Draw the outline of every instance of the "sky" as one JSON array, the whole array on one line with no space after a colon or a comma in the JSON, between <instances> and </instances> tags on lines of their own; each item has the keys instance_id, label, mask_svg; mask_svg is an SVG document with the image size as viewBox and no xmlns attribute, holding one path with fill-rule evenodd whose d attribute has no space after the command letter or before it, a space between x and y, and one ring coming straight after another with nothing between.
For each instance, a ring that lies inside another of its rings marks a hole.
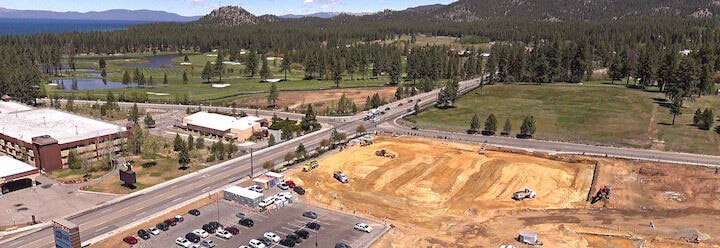
<instances>
[{"instance_id":1,"label":"sky","mask_svg":"<svg viewBox=\"0 0 720 248\"><path fill-rule=\"evenodd\" d=\"M203 15L220 6L233 5L239 6L256 15L271 14L277 15L292 14L307 14L319 12L375 12L387 9L400 10L410 7L439 3L447 4L455 0L0 0L0 7L11 9L65 11L76 11L80 12L97 11L112 9L128 9L135 10L140 9L161 10L187 16Z\"/></svg>"}]
</instances>

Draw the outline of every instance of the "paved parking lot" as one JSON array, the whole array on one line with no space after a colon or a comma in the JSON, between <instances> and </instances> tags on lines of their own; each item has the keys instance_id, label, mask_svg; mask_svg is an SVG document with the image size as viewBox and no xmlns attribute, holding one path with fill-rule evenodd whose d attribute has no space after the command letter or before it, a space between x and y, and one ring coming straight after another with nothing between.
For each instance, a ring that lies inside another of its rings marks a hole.
<instances>
[{"instance_id":1,"label":"paved parking lot","mask_svg":"<svg viewBox=\"0 0 720 248\"><path fill-rule=\"evenodd\" d=\"M387 226L357 217L301 203L293 203L281 208L262 212L239 206L232 202L223 200L198 209L203 213L199 216L183 215L184 221L157 236L153 236L148 240L142 240L134 247L174 247L176 238L183 237L194 229L199 229L210 221L217 221L225 226L233 226L239 229L240 233L228 240L212 235L206 238L214 241L218 248L236 248L242 245L247 245L250 239L262 237L265 232L272 232L283 238L287 235L299 229L304 229L310 232L310 237L294 247L316 247L316 242L318 247L334 247L337 242L343 242L353 247L367 247L370 241L385 231ZM321 225L320 230L316 231L305 228L305 225L314 220L301 216L306 211L314 211L319 217L314 221ZM255 222L253 227L248 228L238 224L239 219L235 214L243 212ZM367 223L373 227L373 232L368 234L353 229L354 224L360 222ZM275 242L271 247L285 247Z\"/></svg>"}]
</instances>

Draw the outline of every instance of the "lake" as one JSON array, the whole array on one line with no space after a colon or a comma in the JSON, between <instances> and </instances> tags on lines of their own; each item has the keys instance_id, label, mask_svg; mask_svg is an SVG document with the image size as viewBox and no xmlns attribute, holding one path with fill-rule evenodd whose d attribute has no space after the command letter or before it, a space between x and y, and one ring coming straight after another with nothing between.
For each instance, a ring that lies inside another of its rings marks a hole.
<instances>
[{"instance_id":1,"label":"lake","mask_svg":"<svg viewBox=\"0 0 720 248\"><path fill-rule=\"evenodd\" d=\"M0 18L0 35L4 35L48 33L79 32L102 31L120 30L125 29L133 25L150 23L152 22L146 21L108 20L77 20L55 19L32 19Z\"/></svg>"}]
</instances>

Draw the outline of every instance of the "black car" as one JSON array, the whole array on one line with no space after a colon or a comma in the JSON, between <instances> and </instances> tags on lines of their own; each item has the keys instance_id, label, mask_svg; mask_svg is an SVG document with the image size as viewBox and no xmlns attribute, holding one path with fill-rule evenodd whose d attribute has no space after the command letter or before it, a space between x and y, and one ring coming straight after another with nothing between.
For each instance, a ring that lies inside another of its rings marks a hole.
<instances>
[{"instance_id":1,"label":"black car","mask_svg":"<svg viewBox=\"0 0 720 248\"><path fill-rule=\"evenodd\" d=\"M217 222L213 221L212 221L208 223L211 227L213 227L214 230L216 230L223 227L223 225Z\"/></svg>"},{"instance_id":2,"label":"black car","mask_svg":"<svg viewBox=\"0 0 720 248\"><path fill-rule=\"evenodd\" d=\"M317 218L317 214L316 213L311 211L308 211L303 213L303 216L308 218L315 219Z\"/></svg>"},{"instance_id":3,"label":"black car","mask_svg":"<svg viewBox=\"0 0 720 248\"><path fill-rule=\"evenodd\" d=\"M292 189L296 192L296 193L300 195L304 195L305 194L305 190L300 186L297 186Z\"/></svg>"},{"instance_id":4,"label":"black car","mask_svg":"<svg viewBox=\"0 0 720 248\"><path fill-rule=\"evenodd\" d=\"M200 242L200 237L197 235L191 232L192 233L187 233L185 236L185 238L191 242L196 243Z\"/></svg>"},{"instance_id":5,"label":"black car","mask_svg":"<svg viewBox=\"0 0 720 248\"><path fill-rule=\"evenodd\" d=\"M298 235L292 234L290 234L286 236L286 240L287 239L291 240L298 244L302 242L302 237L301 239Z\"/></svg>"},{"instance_id":6,"label":"black car","mask_svg":"<svg viewBox=\"0 0 720 248\"><path fill-rule=\"evenodd\" d=\"M189 210L188 213L189 214L195 216L199 216L201 214L199 210L195 209L191 209L193 210Z\"/></svg>"},{"instance_id":7,"label":"black car","mask_svg":"<svg viewBox=\"0 0 720 248\"><path fill-rule=\"evenodd\" d=\"M264 245L268 246L272 245L272 241L269 239L265 237L261 237L256 239L258 240L264 244Z\"/></svg>"},{"instance_id":8,"label":"black car","mask_svg":"<svg viewBox=\"0 0 720 248\"><path fill-rule=\"evenodd\" d=\"M310 234L309 233L307 230L301 229L294 232L294 234L295 234L303 239L308 239Z\"/></svg>"},{"instance_id":9,"label":"black car","mask_svg":"<svg viewBox=\"0 0 720 248\"><path fill-rule=\"evenodd\" d=\"M145 230L143 229L139 229L137 233L139 237L146 240L150 238L150 234Z\"/></svg>"},{"instance_id":10,"label":"black car","mask_svg":"<svg viewBox=\"0 0 720 248\"><path fill-rule=\"evenodd\" d=\"M214 228L209 224L205 224L202 226L202 230L203 230L209 233L214 233L216 230L216 228Z\"/></svg>"},{"instance_id":11,"label":"black car","mask_svg":"<svg viewBox=\"0 0 720 248\"><path fill-rule=\"evenodd\" d=\"M170 226L164 223L160 223L156 225L156 228L163 231L168 231L169 227Z\"/></svg>"},{"instance_id":12,"label":"black car","mask_svg":"<svg viewBox=\"0 0 720 248\"><path fill-rule=\"evenodd\" d=\"M344 243L340 242L338 243L336 243L335 248L350 248L352 247Z\"/></svg>"},{"instance_id":13,"label":"black car","mask_svg":"<svg viewBox=\"0 0 720 248\"><path fill-rule=\"evenodd\" d=\"M284 246L289 247L294 247L295 245L295 241L287 238L283 239L279 242L279 243Z\"/></svg>"},{"instance_id":14,"label":"black car","mask_svg":"<svg viewBox=\"0 0 720 248\"><path fill-rule=\"evenodd\" d=\"M311 222L306 224L306 227L313 230L317 230L316 231L320 229L321 228L320 224L319 224L315 222Z\"/></svg>"},{"instance_id":15,"label":"black car","mask_svg":"<svg viewBox=\"0 0 720 248\"><path fill-rule=\"evenodd\" d=\"M254 222L253 220L248 218L246 218L239 220L239 224L244 226L246 227L250 227L254 226Z\"/></svg>"}]
</instances>

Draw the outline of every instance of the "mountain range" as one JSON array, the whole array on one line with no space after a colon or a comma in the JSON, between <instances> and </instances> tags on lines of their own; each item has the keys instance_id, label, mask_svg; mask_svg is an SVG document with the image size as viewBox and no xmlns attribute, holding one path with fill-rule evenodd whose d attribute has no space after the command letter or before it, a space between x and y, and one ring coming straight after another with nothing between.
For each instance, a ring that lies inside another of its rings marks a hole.
<instances>
[{"instance_id":1,"label":"mountain range","mask_svg":"<svg viewBox=\"0 0 720 248\"><path fill-rule=\"evenodd\" d=\"M20 10L1 8L0 6L0 18L12 18L35 19L50 19L105 20L149 21L158 22L187 22L194 21L200 18L202 16L183 16L173 13L163 11L145 10L137 10L115 9L103 11L77 12L73 11L65 12L61 12L38 10Z\"/></svg>"},{"instance_id":2,"label":"mountain range","mask_svg":"<svg viewBox=\"0 0 720 248\"><path fill-rule=\"evenodd\" d=\"M324 18L325 19L334 17L343 14L345 14L353 16L359 16L370 15L375 14L372 12L319 12L315 13L302 15L290 14L282 15L278 16L278 17L286 19L294 19L308 17Z\"/></svg>"}]
</instances>

